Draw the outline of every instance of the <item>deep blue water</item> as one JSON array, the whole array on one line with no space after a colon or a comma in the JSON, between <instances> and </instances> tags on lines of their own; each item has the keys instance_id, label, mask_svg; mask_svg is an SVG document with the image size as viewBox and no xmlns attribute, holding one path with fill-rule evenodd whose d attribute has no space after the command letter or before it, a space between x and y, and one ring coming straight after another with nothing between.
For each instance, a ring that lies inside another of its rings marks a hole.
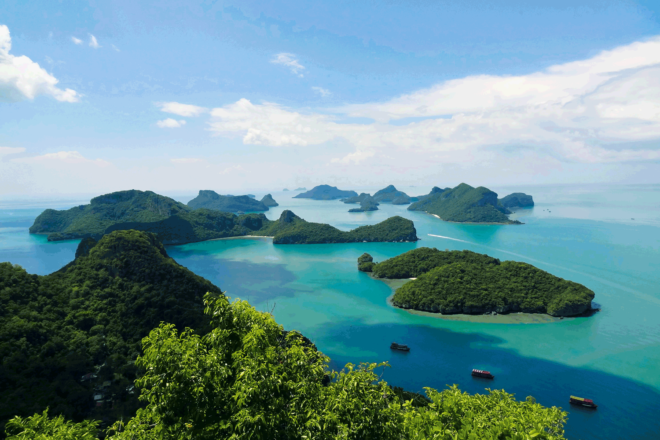
<instances>
[{"instance_id":1,"label":"deep blue water","mask_svg":"<svg viewBox=\"0 0 660 440\"><path fill-rule=\"evenodd\" d=\"M442 222L426 214L406 211L405 207L385 205L373 213L349 214L344 203L291 199L292 193L272 193L280 205L266 214L276 219L283 209L290 209L307 220L333 224L342 229L376 223L396 214L414 220L420 243L378 243L274 246L270 240L227 240L168 247L168 253L180 263L224 289L229 296L247 299L260 310L271 310L284 328L300 330L331 358L333 369L348 363L388 361L392 366L382 376L391 383L419 392L426 386L440 389L449 384L458 384L464 391L481 392L487 387L507 390L521 400L532 394L539 403L568 410L567 437L571 439L660 438L660 373L660 270L660 186L634 186L626 187L540 187L519 189L535 195L536 207L516 214L525 226L460 225ZM356 270L356 257L367 251L380 261L419 246L473 250L499 258L528 262L556 275L589 286L603 310L591 317L535 324L501 324L455 321L415 315L390 307L386 300L392 289ZM72 260L78 242L48 243L43 236L30 236L26 230L45 207L62 208L77 205L85 201L53 201L26 207L5 202L0 208L0 260L19 264L32 273L49 274ZM570 394L593 398L600 407L594 412L567 405ZM491 382L470 377L471 368L489 369L497 378ZM411 346L411 353L391 352L388 345L394 340ZM429 191L401 188L412 195ZM518 189L495 189L502 195Z\"/></svg>"}]
</instances>

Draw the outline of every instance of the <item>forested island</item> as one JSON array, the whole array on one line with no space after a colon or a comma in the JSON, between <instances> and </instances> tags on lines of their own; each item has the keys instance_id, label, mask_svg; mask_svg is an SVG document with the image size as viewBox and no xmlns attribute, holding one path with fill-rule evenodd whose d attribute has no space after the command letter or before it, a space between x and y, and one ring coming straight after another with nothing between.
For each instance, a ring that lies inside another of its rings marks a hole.
<instances>
[{"instance_id":1,"label":"forested island","mask_svg":"<svg viewBox=\"0 0 660 440\"><path fill-rule=\"evenodd\" d=\"M542 430L545 440L562 440L566 413L557 408L546 408L529 399L521 402L503 391L491 391L486 395L468 395L454 386L442 391L427 389L425 397L393 387L380 379L377 369L385 364L350 365L338 372L330 370L329 359L299 332L283 330L270 313L257 311L245 301L230 301L219 288L173 261L155 235L136 231L115 231L97 242L88 237L80 243L75 260L52 275L37 276L9 263L0 263L0 358L2 377L0 384L0 427L12 439L72 439L91 440L103 437L116 440L256 438L259 433L268 432L266 438L283 439L388 438L417 439L420 433L444 433L451 437L490 438L505 432L532 434Z\"/></svg>"},{"instance_id":2,"label":"forested island","mask_svg":"<svg viewBox=\"0 0 660 440\"><path fill-rule=\"evenodd\" d=\"M423 211L437 216L441 219L446 221L466 223L522 224L516 220L510 220L507 215L512 212L499 202L496 193L484 187L474 188L462 182L456 188L443 190L435 187L431 194L412 204L407 209L414 211Z\"/></svg>"},{"instance_id":3,"label":"forested island","mask_svg":"<svg viewBox=\"0 0 660 440\"><path fill-rule=\"evenodd\" d=\"M402 205L409 204L414 201L419 200L415 197L410 197L405 193L396 189L393 185L390 185L385 188L378 191L374 194L373 199L378 203L389 203L397 205Z\"/></svg>"},{"instance_id":4,"label":"forested island","mask_svg":"<svg viewBox=\"0 0 660 440\"><path fill-rule=\"evenodd\" d=\"M256 212L263 211L268 211L269 207L261 201L255 200L254 195L234 196L226 196L220 195L213 191L209 190L200 190L198 196L187 203L187 206L193 209L198 209L202 208L234 213L250 211Z\"/></svg>"},{"instance_id":5,"label":"forested island","mask_svg":"<svg viewBox=\"0 0 660 440\"><path fill-rule=\"evenodd\" d=\"M372 197L367 194L362 193L362 194L356 198L360 198L360 208L352 208L347 212L363 212L374 211L378 210L379 203ZM347 202L350 203L352 202Z\"/></svg>"},{"instance_id":6,"label":"forested island","mask_svg":"<svg viewBox=\"0 0 660 440\"><path fill-rule=\"evenodd\" d=\"M333 200L347 198L357 196L357 193L354 191L348 191L340 190L336 187L331 186L327 185L319 185L306 192L297 195L293 198L307 198L315 200Z\"/></svg>"},{"instance_id":7,"label":"forested island","mask_svg":"<svg viewBox=\"0 0 660 440\"><path fill-rule=\"evenodd\" d=\"M434 248L418 248L377 264L368 253L358 258L358 270L371 273L375 278L400 279L415 278L395 291L392 301L393 305L403 308L443 314L476 314L521 312L526 313L543 313L558 317L580 315L590 310L594 292L580 284L560 278L526 263L510 261L504 261L469 251L440 251Z\"/></svg>"},{"instance_id":8,"label":"forested island","mask_svg":"<svg viewBox=\"0 0 660 440\"><path fill-rule=\"evenodd\" d=\"M533 197L524 193L512 193L499 200L499 202L503 207L508 208L520 208L533 207L534 205Z\"/></svg>"},{"instance_id":9,"label":"forested island","mask_svg":"<svg viewBox=\"0 0 660 440\"><path fill-rule=\"evenodd\" d=\"M262 198L261 203L263 203L267 208L278 206L280 205L273 199L271 194L267 194Z\"/></svg>"}]
</instances>

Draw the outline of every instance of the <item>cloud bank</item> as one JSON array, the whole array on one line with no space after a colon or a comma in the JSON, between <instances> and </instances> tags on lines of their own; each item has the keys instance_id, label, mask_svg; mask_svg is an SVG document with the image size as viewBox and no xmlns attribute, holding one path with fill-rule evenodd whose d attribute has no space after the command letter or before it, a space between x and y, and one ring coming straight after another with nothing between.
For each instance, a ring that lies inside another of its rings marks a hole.
<instances>
[{"instance_id":1,"label":"cloud bank","mask_svg":"<svg viewBox=\"0 0 660 440\"><path fill-rule=\"evenodd\" d=\"M647 145L660 139L660 37L602 52L589 59L552 66L542 71L520 76L477 75L442 82L431 87L384 102L349 105L322 113L314 112L303 113L271 103L255 104L245 99L211 110L210 129L216 134L226 136L242 136L243 143L276 147L318 145L340 137L355 147L355 151L333 162L342 164L358 163L377 154L416 156L428 160L467 162L474 160L476 151L499 149L513 155L532 154L562 162L589 163L607 163L660 160L660 147ZM366 124L338 123L347 118L368 118L374 122ZM297 63L291 54L279 54L282 64Z\"/></svg>"},{"instance_id":2,"label":"cloud bank","mask_svg":"<svg viewBox=\"0 0 660 440\"><path fill-rule=\"evenodd\" d=\"M76 102L80 99L76 91L68 89L63 90L55 86L59 81L27 56L15 56L11 54L11 39L8 27L0 24L0 102L15 102L34 98L39 95L47 95L63 102Z\"/></svg>"}]
</instances>

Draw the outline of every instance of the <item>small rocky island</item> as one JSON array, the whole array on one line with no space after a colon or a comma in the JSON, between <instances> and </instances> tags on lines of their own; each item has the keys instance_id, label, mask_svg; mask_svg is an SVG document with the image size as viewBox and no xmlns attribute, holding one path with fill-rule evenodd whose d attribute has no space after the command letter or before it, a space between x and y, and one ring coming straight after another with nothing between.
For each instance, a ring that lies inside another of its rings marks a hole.
<instances>
[{"instance_id":1,"label":"small rocky island","mask_svg":"<svg viewBox=\"0 0 660 440\"><path fill-rule=\"evenodd\" d=\"M366 253L358 258L358 269L380 279L413 279L396 290L392 300L394 306L406 309L445 314L463 314L474 315L495 313L504 314L516 312L546 314L556 317L564 317L581 315L591 310L595 292L580 284L560 278L526 263L501 260L469 251L440 251L434 248L422 247L379 263L374 263L372 257Z\"/></svg>"},{"instance_id":2,"label":"small rocky island","mask_svg":"<svg viewBox=\"0 0 660 440\"><path fill-rule=\"evenodd\" d=\"M336 187L334 187L327 185L319 185L308 191L297 195L293 198L306 198L316 200L331 200L342 199L357 196L357 193L354 191L348 191L340 190Z\"/></svg>"},{"instance_id":3,"label":"small rocky island","mask_svg":"<svg viewBox=\"0 0 660 440\"><path fill-rule=\"evenodd\" d=\"M262 198L261 203L270 208L271 207L279 206L279 204L273 199L271 194L267 194Z\"/></svg>"},{"instance_id":4,"label":"small rocky island","mask_svg":"<svg viewBox=\"0 0 660 440\"><path fill-rule=\"evenodd\" d=\"M507 224L523 224L516 220L511 220L507 217L512 212L500 202L496 193L484 187L475 188L462 182L456 188L443 190L435 186L431 193L407 208L412 211L424 211L446 221L464 223Z\"/></svg>"},{"instance_id":5,"label":"small rocky island","mask_svg":"<svg viewBox=\"0 0 660 440\"><path fill-rule=\"evenodd\" d=\"M378 210L379 203L375 201L376 200L367 194L365 198L360 196L366 195L364 193L357 197L361 197L360 208L355 208L349 209L349 213L374 211Z\"/></svg>"},{"instance_id":6,"label":"small rocky island","mask_svg":"<svg viewBox=\"0 0 660 440\"><path fill-rule=\"evenodd\" d=\"M533 207L534 205L533 197L524 193L513 193L499 200L499 202L503 207L508 208L522 208Z\"/></svg>"},{"instance_id":7,"label":"small rocky island","mask_svg":"<svg viewBox=\"0 0 660 440\"><path fill-rule=\"evenodd\" d=\"M263 203L254 199L255 195L231 196L226 196L220 195L211 190L200 190L198 196L187 203L190 208L195 209L203 208L233 213L251 211L268 211L269 208Z\"/></svg>"}]
</instances>

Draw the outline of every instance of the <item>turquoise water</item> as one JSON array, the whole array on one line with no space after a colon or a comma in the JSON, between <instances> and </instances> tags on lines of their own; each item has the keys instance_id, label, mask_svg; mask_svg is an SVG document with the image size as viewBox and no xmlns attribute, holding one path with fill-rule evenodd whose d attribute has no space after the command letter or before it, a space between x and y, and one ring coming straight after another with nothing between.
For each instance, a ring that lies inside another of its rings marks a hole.
<instances>
[{"instance_id":1,"label":"turquoise water","mask_svg":"<svg viewBox=\"0 0 660 440\"><path fill-rule=\"evenodd\" d=\"M660 408L660 281L660 186L631 186L627 187L578 187L493 188L502 195L519 189L533 194L538 205L516 214L525 226L493 226L446 224L426 214L407 211L405 206L381 205L379 212L348 214L348 205L334 201L323 202L291 199L292 193L272 193L280 205L267 213L269 218L277 218L283 209L291 209L306 220L330 223L342 229L376 223L396 214L412 219L422 240L416 243L377 243L274 246L269 239L214 241L167 248L175 260L224 289L229 296L247 299L260 310L270 310L285 328L300 330L333 360L334 369L348 363L387 361L392 365L382 376L392 384L419 391L426 386L440 389L449 384L458 384L464 391L483 392L485 388L502 388L522 399L531 394L543 405L563 407L569 414L567 437L571 439L608 439L659 438L660 428L657 413ZM356 257L368 251L378 262L419 246L473 250L500 258L528 262L555 275L584 284L596 292L596 301L603 309L594 316L541 324L489 324L445 320L414 315L387 305L390 287L356 270ZM42 237L28 235L26 229L45 206L13 207L6 204L0 211L0 260L20 264L33 273L48 274L72 260L77 242L49 243ZM568 406L570 394L591 398L600 406L596 412ZM497 378L492 382L470 377L471 368L490 369ZM391 352L388 345L393 341L411 345L411 353ZM428 189L400 188L410 194L425 193ZM73 206L80 203L53 205L47 207Z\"/></svg>"}]
</instances>

